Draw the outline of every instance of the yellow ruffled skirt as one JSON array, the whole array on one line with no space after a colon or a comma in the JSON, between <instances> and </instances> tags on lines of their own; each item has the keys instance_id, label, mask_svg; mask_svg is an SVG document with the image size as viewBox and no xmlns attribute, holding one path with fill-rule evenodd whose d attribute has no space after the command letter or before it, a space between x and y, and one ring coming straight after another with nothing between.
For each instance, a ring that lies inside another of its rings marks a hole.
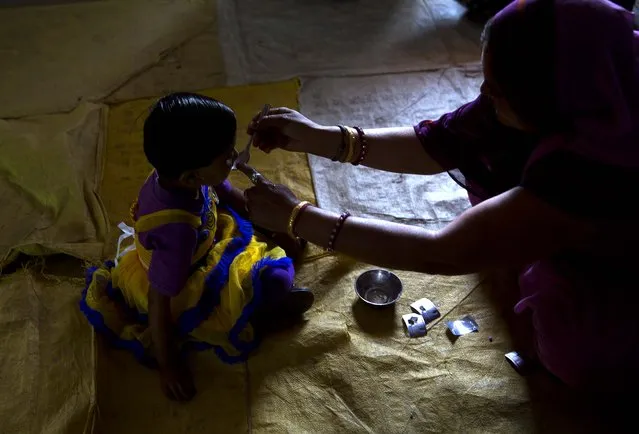
<instances>
[{"instance_id":1,"label":"yellow ruffled skirt","mask_svg":"<svg viewBox=\"0 0 639 434\"><path fill-rule=\"evenodd\" d=\"M291 261L280 247L271 247L254 236L252 225L229 209L220 209L217 220L219 239L194 269L183 290L170 301L174 320L182 339L183 349L213 349L224 362L233 363L244 361L250 352L256 348L258 341L250 322L252 315L261 302L261 285L260 274L265 267L286 268L291 267ZM117 265L110 261L102 266L88 270L87 281L79 307L96 330L104 335L114 346L132 351L141 362L154 363L150 350L151 338L148 323L148 300L149 282L146 271L139 259L137 250L133 250L124 255Z\"/></svg>"}]
</instances>

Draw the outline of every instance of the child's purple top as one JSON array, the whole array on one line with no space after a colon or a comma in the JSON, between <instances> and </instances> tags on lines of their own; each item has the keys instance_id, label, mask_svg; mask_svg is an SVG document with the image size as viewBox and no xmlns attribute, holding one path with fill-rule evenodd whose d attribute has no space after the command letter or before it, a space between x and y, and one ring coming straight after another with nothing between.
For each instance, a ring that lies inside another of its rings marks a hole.
<instances>
[{"instance_id":1,"label":"child's purple top","mask_svg":"<svg viewBox=\"0 0 639 434\"><path fill-rule=\"evenodd\" d=\"M138 233L140 243L147 249L152 250L151 262L148 272L148 278L151 286L162 294L173 297L178 294L184 286L191 272L192 258L200 239L200 232L189 224L183 223L170 223L149 231ZM196 195L180 191L170 191L160 186L157 173L149 177L140 190L136 218L166 209L180 209L200 216L204 203L203 194ZM226 180L221 187L226 190L231 188L230 183Z\"/></svg>"}]
</instances>

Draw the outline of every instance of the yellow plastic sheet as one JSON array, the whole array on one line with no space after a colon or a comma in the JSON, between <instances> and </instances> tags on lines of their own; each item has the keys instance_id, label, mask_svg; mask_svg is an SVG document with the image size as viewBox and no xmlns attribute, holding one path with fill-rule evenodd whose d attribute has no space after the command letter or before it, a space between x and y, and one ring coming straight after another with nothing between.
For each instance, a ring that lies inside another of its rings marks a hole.
<instances>
[{"instance_id":1,"label":"yellow plastic sheet","mask_svg":"<svg viewBox=\"0 0 639 434\"><path fill-rule=\"evenodd\" d=\"M404 284L404 292L396 307L384 310L372 309L357 302L353 287L358 274L370 267L341 258L329 257L305 264L298 275L298 283L313 288L318 301L302 326L267 340L259 352L249 361L251 430L256 433L440 433L587 432L596 431L598 412L581 404L575 396L542 372L524 378L512 370L503 355L513 349L508 328L502 316L502 308L509 309L505 304L497 301L492 279L475 276L442 277L397 271ZM430 324L426 337L412 339L405 336L400 324L401 315L410 312L409 304L425 295L437 304L443 317ZM479 325L480 331L451 340L446 331L446 321L460 318L471 314Z\"/></svg>"},{"instance_id":2,"label":"yellow plastic sheet","mask_svg":"<svg viewBox=\"0 0 639 434\"><path fill-rule=\"evenodd\" d=\"M383 433L460 432L468 429L458 415L473 413L473 426L480 431L514 431L531 421L530 414L519 414L527 400L525 384L503 360L503 355L508 349L508 337L499 320L483 304L476 279L472 277L441 278L410 273L398 273L405 286L404 294L395 308L383 310L372 309L357 302L353 287L357 275L369 267L333 258L325 258L304 267L299 279L314 288L319 300L306 325L297 331L267 342L260 353L250 361L253 424L256 432L316 432ZM437 303L444 317L432 325L427 337L412 339L405 336L401 327L401 315L410 312L409 303L426 295ZM460 338L453 345L446 336L445 320L472 313L480 325L480 332ZM488 335L494 338L489 344Z\"/></svg>"}]
</instances>

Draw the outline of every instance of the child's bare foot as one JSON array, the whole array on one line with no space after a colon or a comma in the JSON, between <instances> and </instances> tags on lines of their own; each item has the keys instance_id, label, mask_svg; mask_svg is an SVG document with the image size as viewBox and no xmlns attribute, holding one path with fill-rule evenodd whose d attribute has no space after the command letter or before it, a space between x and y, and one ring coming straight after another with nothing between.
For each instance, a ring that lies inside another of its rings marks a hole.
<instances>
[{"instance_id":1,"label":"child's bare foot","mask_svg":"<svg viewBox=\"0 0 639 434\"><path fill-rule=\"evenodd\" d=\"M312 307L315 299L314 295L308 288L293 288L288 294L280 308L285 316L300 317Z\"/></svg>"},{"instance_id":2,"label":"child's bare foot","mask_svg":"<svg viewBox=\"0 0 639 434\"><path fill-rule=\"evenodd\" d=\"M268 334L282 331L291 327L299 323L302 318L304 313L312 307L314 300L314 295L310 290L303 288L293 288L287 294L285 298L281 301L279 305L266 310L262 310L256 313L253 319L253 324L261 333Z\"/></svg>"},{"instance_id":3,"label":"child's bare foot","mask_svg":"<svg viewBox=\"0 0 639 434\"><path fill-rule=\"evenodd\" d=\"M188 401L192 399L196 392L193 382L192 376L188 367L184 364L176 364L170 367L160 368L160 374L162 387L163 391L168 398L172 400L183 401Z\"/></svg>"}]
</instances>

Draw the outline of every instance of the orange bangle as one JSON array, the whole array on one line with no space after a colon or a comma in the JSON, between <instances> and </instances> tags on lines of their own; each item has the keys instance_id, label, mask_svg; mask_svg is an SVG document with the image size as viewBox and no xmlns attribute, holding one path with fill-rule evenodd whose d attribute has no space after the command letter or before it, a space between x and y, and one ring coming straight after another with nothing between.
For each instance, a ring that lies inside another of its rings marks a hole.
<instances>
[{"instance_id":1,"label":"orange bangle","mask_svg":"<svg viewBox=\"0 0 639 434\"><path fill-rule=\"evenodd\" d=\"M292 238L297 238L294 229L298 218L300 214L304 209L310 205L310 202L306 201L301 201L293 210L289 218L288 225L288 235Z\"/></svg>"}]
</instances>

